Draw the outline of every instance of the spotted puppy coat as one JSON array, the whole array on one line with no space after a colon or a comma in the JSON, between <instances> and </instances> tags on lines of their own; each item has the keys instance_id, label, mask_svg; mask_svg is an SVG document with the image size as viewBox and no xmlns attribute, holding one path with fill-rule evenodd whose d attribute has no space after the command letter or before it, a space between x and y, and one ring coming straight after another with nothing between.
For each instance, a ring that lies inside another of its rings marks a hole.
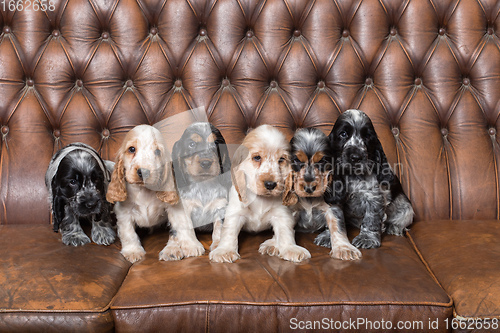
<instances>
[{"instance_id":1,"label":"spotted puppy coat","mask_svg":"<svg viewBox=\"0 0 500 333\"><path fill-rule=\"evenodd\" d=\"M302 232L320 232L314 243L321 246L331 247L330 257L338 259L347 260L356 260L361 258L361 252L348 241L343 212L339 205L328 205L324 199L325 192L331 191L332 164L330 154L330 145L328 137L318 129L312 128L304 128L296 131L291 141L293 188L294 192L298 197L298 202L291 207L296 221L296 230Z\"/></svg>"},{"instance_id":2,"label":"spotted puppy coat","mask_svg":"<svg viewBox=\"0 0 500 333\"><path fill-rule=\"evenodd\" d=\"M81 226L80 220L88 220L92 223L91 238L98 245L111 245L115 239L115 232L111 224L110 205L105 198L106 189L110 179L110 168L112 171L113 163L109 161L105 162L92 147L82 143L73 143L63 148L53 156L46 172L45 181L49 194L53 219L53 228L56 233L60 230L62 237L62 242L67 245L80 246L91 242L90 238L86 235Z\"/></svg>"},{"instance_id":3,"label":"spotted puppy coat","mask_svg":"<svg viewBox=\"0 0 500 333\"><path fill-rule=\"evenodd\" d=\"M209 122L196 122L187 127L180 139L173 146L172 154L175 176L182 205L188 219L190 219L197 231L212 232L212 241L211 248L216 248L219 242L228 199L228 193L231 185L230 172L230 159L225 141L219 130Z\"/></svg>"},{"instance_id":4,"label":"spotted puppy coat","mask_svg":"<svg viewBox=\"0 0 500 333\"><path fill-rule=\"evenodd\" d=\"M292 179L290 171L290 162L289 143L279 130L269 125L261 125L248 133L242 144L236 151L232 160L231 174L233 182L230 192L228 205L220 242L217 248L210 252L209 258L213 262L233 262L239 258L238 249L238 236L241 230L257 232L272 228L274 232L274 236L260 245L259 252L294 262L300 262L311 257L310 253L304 248L295 244L294 229L294 220L290 209L284 205L296 204L296 197L291 193L292 185Z\"/></svg>"},{"instance_id":5,"label":"spotted puppy coat","mask_svg":"<svg viewBox=\"0 0 500 333\"><path fill-rule=\"evenodd\" d=\"M391 168L369 117L363 111L353 109L346 111L339 116L329 136L332 147L332 154L334 161L334 181L332 187L332 191L325 196L326 200L329 204L341 204L347 221L360 229L359 235L353 239L353 244L359 248L373 248L381 246L381 236L384 231L389 234L402 235L407 227L412 223L414 213L410 201L403 191L400 181Z\"/></svg>"},{"instance_id":6,"label":"spotted puppy coat","mask_svg":"<svg viewBox=\"0 0 500 333\"><path fill-rule=\"evenodd\" d=\"M122 244L121 254L129 261L133 263L143 259L146 253L135 230L135 226L149 228L160 225L168 221L170 225L170 236L167 244L159 255L159 260L177 260L187 257L202 255L205 251L202 245L196 238L193 227L186 218L179 200L174 178L171 157L161 132L152 126L146 125L138 125L128 132L118 152L115 166L107 194L107 200L112 203L116 202L114 209L117 219L118 235Z\"/></svg>"}]
</instances>

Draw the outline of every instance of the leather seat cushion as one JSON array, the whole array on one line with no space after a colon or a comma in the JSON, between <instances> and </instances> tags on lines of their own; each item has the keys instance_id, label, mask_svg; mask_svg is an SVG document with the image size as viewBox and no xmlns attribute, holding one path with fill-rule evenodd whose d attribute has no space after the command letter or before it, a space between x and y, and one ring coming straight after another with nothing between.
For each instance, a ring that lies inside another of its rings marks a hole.
<instances>
[{"instance_id":1,"label":"leather seat cushion","mask_svg":"<svg viewBox=\"0 0 500 333\"><path fill-rule=\"evenodd\" d=\"M289 330L292 318L298 321L331 319L341 321L357 318L392 321L437 318L441 321L452 316L451 300L430 275L405 237L387 236L383 238L383 245L380 249L363 250L363 260L350 262L331 259L328 254L330 249L315 246L313 242L314 234L297 234L297 244L307 247L313 258L302 264L290 263L275 257L260 255L258 251L260 243L272 236L271 232L254 235L241 233L239 252L242 258L231 264L210 263L208 257L211 236L207 234L200 234L199 238L207 250L206 255L172 262L158 261L158 255L168 240L168 233L164 231L143 237L142 242L147 252L146 260L133 265L111 307L117 329L127 331L155 331L166 325L172 330L201 331L208 329L218 331L278 331Z\"/></svg>"},{"instance_id":2,"label":"leather seat cushion","mask_svg":"<svg viewBox=\"0 0 500 333\"><path fill-rule=\"evenodd\" d=\"M76 327L75 322L83 331L112 331L114 326L112 317L109 310L109 304L126 276L130 265L119 252L119 246L115 244L107 247L90 244L79 247L65 246L61 241L61 234L53 232L50 225L1 225L0 233L0 331L64 331Z\"/></svg>"},{"instance_id":3,"label":"leather seat cushion","mask_svg":"<svg viewBox=\"0 0 500 333\"><path fill-rule=\"evenodd\" d=\"M498 220L476 220L472 221L456 220L444 220L442 221L424 221L416 223L411 229L410 236L422 256L437 279L444 289L453 298L456 317L469 318L500 318L500 224Z\"/></svg>"}]
</instances>

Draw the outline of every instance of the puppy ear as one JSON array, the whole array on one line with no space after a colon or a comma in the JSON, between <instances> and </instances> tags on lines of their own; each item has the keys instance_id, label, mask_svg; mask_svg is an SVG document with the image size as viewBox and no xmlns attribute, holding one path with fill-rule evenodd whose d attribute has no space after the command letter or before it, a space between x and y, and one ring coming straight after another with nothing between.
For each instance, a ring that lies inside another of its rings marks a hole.
<instances>
[{"instance_id":1,"label":"puppy ear","mask_svg":"<svg viewBox=\"0 0 500 333\"><path fill-rule=\"evenodd\" d=\"M172 149L172 159L173 173L174 171L176 185L180 188L187 186L188 184L187 180L185 176L183 164L181 160L181 144L182 146L181 140L183 140L182 136L181 139L177 141L174 145Z\"/></svg>"},{"instance_id":2,"label":"puppy ear","mask_svg":"<svg viewBox=\"0 0 500 333\"><path fill-rule=\"evenodd\" d=\"M155 193L158 199L169 204L174 205L178 203L179 197L174 176L173 164L171 162L167 162L165 168L165 176L164 191L159 191Z\"/></svg>"},{"instance_id":3,"label":"puppy ear","mask_svg":"<svg viewBox=\"0 0 500 333\"><path fill-rule=\"evenodd\" d=\"M395 180L395 175L388 162L379 139L375 137L374 145L375 147L373 160L374 160L376 164L376 168L377 178L378 182L386 184L390 186L394 184Z\"/></svg>"},{"instance_id":4,"label":"puppy ear","mask_svg":"<svg viewBox=\"0 0 500 333\"><path fill-rule=\"evenodd\" d=\"M66 198L59 193L59 188L56 184L55 178L54 178L51 185L52 187L52 192L53 196L52 201L52 215L53 231L58 232L61 224L65 216L65 207L67 202Z\"/></svg>"},{"instance_id":5,"label":"puppy ear","mask_svg":"<svg viewBox=\"0 0 500 333\"><path fill-rule=\"evenodd\" d=\"M231 166L231 178L234 186L238 194L239 199L242 203L247 201L246 188L247 188L246 181L246 176L244 171L238 169L239 165L244 161L248 154L248 150L245 146L241 145L236 151L233 156L233 162Z\"/></svg>"},{"instance_id":6,"label":"puppy ear","mask_svg":"<svg viewBox=\"0 0 500 333\"><path fill-rule=\"evenodd\" d=\"M106 200L111 203L120 202L127 200L127 194L125 178L124 173L125 172L123 160L120 154L115 166L111 178L111 182L109 183L108 188L106 195Z\"/></svg>"},{"instance_id":7,"label":"puppy ear","mask_svg":"<svg viewBox=\"0 0 500 333\"><path fill-rule=\"evenodd\" d=\"M216 138L215 142L216 144L219 161L221 170L221 173L224 173L230 171L231 165L230 159L229 158L229 154L225 140L221 133L214 125L210 124L211 130L213 134L214 134Z\"/></svg>"},{"instance_id":8,"label":"puppy ear","mask_svg":"<svg viewBox=\"0 0 500 333\"><path fill-rule=\"evenodd\" d=\"M282 199L283 205L287 206L291 206L297 203L298 201L297 195L294 192L294 186L293 188L294 180L294 173L290 170L285 180L285 188L284 190Z\"/></svg>"}]
</instances>

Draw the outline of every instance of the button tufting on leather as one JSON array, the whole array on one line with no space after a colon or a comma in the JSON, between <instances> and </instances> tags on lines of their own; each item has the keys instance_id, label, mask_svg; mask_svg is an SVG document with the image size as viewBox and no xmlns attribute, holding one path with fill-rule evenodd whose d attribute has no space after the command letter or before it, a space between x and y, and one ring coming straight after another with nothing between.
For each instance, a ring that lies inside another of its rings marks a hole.
<instances>
[{"instance_id":1,"label":"button tufting on leather","mask_svg":"<svg viewBox=\"0 0 500 333\"><path fill-rule=\"evenodd\" d=\"M246 37L248 38L252 38L254 36L254 32L252 30L248 30L246 33Z\"/></svg>"},{"instance_id":2,"label":"button tufting on leather","mask_svg":"<svg viewBox=\"0 0 500 333\"><path fill-rule=\"evenodd\" d=\"M350 34L348 30L346 29L344 29L342 33L342 37L346 38L350 36Z\"/></svg>"},{"instance_id":3,"label":"button tufting on leather","mask_svg":"<svg viewBox=\"0 0 500 333\"><path fill-rule=\"evenodd\" d=\"M273 89L277 87L277 82L274 80L273 79L270 83L270 87Z\"/></svg>"},{"instance_id":4,"label":"button tufting on leather","mask_svg":"<svg viewBox=\"0 0 500 333\"><path fill-rule=\"evenodd\" d=\"M109 138L110 134L110 133L109 129L105 128L104 130L103 128L102 134L103 138Z\"/></svg>"},{"instance_id":5,"label":"button tufting on leather","mask_svg":"<svg viewBox=\"0 0 500 333\"><path fill-rule=\"evenodd\" d=\"M59 37L60 35L60 31L56 29L52 31L52 36L55 37Z\"/></svg>"},{"instance_id":6,"label":"button tufting on leather","mask_svg":"<svg viewBox=\"0 0 500 333\"><path fill-rule=\"evenodd\" d=\"M226 78L222 80L222 84L224 87L228 87L230 83L228 79Z\"/></svg>"},{"instance_id":7,"label":"button tufting on leather","mask_svg":"<svg viewBox=\"0 0 500 333\"><path fill-rule=\"evenodd\" d=\"M150 34L152 35L156 35L158 33L158 29L156 27L152 27L150 30Z\"/></svg>"},{"instance_id":8,"label":"button tufting on leather","mask_svg":"<svg viewBox=\"0 0 500 333\"><path fill-rule=\"evenodd\" d=\"M9 34L11 31L10 27L6 26L4 26L3 31L5 34Z\"/></svg>"},{"instance_id":9,"label":"button tufting on leather","mask_svg":"<svg viewBox=\"0 0 500 333\"><path fill-rule=\"evenodd\" d=\"M79 80L76 80L76 85L81 88L82 86L83 88L83 81L81 79L77 79Z\"/></svg>"},{"instance_id":10,"label":"button tufting on leather","mask_svg":"<svg viewBox=\"0 0 500 333\"><path fill-rule=\"evenodd\" d=\"M462 83L464 83L462 84L466 86L470 85L470 79L468 78L463 78Z\"/></svg>"},{"instance_id":11,"label":"button tufting on leather","mask_svg":"<svg viewBox=\"0 0 500 333\"><path fill-rule=\"evenodd\" d=\"M487 34L489 35L493 35L494 33L494 29L491 27L490 26L487 30Z\"/></svg>"},{"instance_id":12,"label":"button tufting on leather","mask_svg":"<svg viewBox=\"0 0 500 333\"><path fill-rule=\"evenodd\" d=\"M325 86L325 82L321 80L321 82L320 80L317 84L317 86L319 89L323 89Z\"/></svg>"},{"instance_id":13,"label":"button tufting on leather","mask_svg":"<svg viewBox=\"0 0 500 333\"><path fill-rule=\"evenodd\" d=\"M28 79L27 78L26 83L29 87L33 87L34 85L34 81L32 79Z\"/></svg>"},{"instance_id":14,"label":"button tufting on leather","mask_svg":"<svg viewBox=\"0 0 500 333\"><path fill-rule=\"evenodd\" d=\"M299 29L295 29L293 33L294 37L296 37L296 38L301 36L301 31Z\"/></svg>"},{"instance_id":15,"label":"button tufting on leather","mask_svg":"<svg viewBox=\"0 0 500 333\"><path fill-rule=\"evenodd\" d=\"M366 78L365 83L365 85L369 86L373 85L373 79L371 78Z\"/></svg>"},{"instance_id":16,"label":"button tufting on leather","mask_svg":"<svg viewBox=\"0 0 500 333\"><path fill-rule=\"evenodd\" d=\"M444 128L442 128L441 131L442 136L445 137L448 135L448 129Z\"/></svg>"},{"instance_id":17,"label":"button tufting on leather","mask_svg":"<svg viewBox=\"0 0 500 333\"><path fill-rule=\"evenodd\" d=\"M422 79L420 78L416 78L414 82L415 85L418 86L422 85Z\"/></svg>"},{"instance_id":18,"label":"button tufting on leather","mask_svg":"<svg viewBox=\"0 0 500 333\"><path fill-rule=\"evenodd\" d=\"M1 131L3 135L7 135L9 131L9 127L6 125L5 125L1 127Z\"/></svg>"},{"instance_id":19,"label":"button tufting on leather","mask_svg":"<svg viewBox=\"0 0 500 333\"><path fill-rule=\"evenodd\" d=\"M495 136L497 132L496 129L497 128L490 127L492 128L489 128L488 132L491 136Z\"/></svg>"},{"instance_id":20,"label":"button tufting on leather","mask_svg":"<svg viewBox=\"0 0 500 333\"><path fill-rule=\"evenodd\" d=\"M107 32L102 32L101 37L103 39L108 39L109 37L109 33Z\"/></svg>"},{"instance_id":21,"label":"button tufting on leather","mask_svg":"<svg viewBox=\"0 0 500 333\"><path fill-rule=\"evenodd\" d=\"M182 85L182 81L179 79L177 79L174 84L176 86L174 87L180 88Z\"/></svg>"},{"instance_id":22,"label":"button tufting on leather","mask_svg":"<svg viewBox=\"0 0 500 333\"><path fill-rule=\"evenodd\" d=\"M126 82L126 86L130 88L131 87L133 86L133 81L130 79L129 78Z\"/></svg>"},{"instance_id":23,"label":"button tufting on leather","mask_svg":"<svg viewBox=\"0 0 500 333\"><path fill-rule=\"evenodd\" d=\"M61 131L58 129L57 129L53 131L53 135L55 138L59 138L61 135Z\"/></svg>"},{"instance_id":24,"label":"button tufting on leather","mask_svg":"<svg viewBox=\"0 0 500 333\"><path fill-rule=\"evenodd\" d=\"M203 37L205 37L207 34L207 30L203 28L202 27L199 31L199 35Z\"/></svg>"},{"instance_id":25,"label":"button tufting on leather","mask_svg":"<svg viewBox=\"0 0 500 333\"><path fill-rule=\"evenodd\" d=\"M393 127L391 131L393 132L391 133L395 136L398 136L400 133L399 129L397 127Z\"/></svg>"},{"instance_id":26,"label":"button tufting on leather","mask_svg":"<svg viewBox=\"0 0 500 333\"><path fill-rule=\"evenodd\" d=\"M445 28L440 28L438 32L440 33L438 34L442 36L445 35L446 31Z\"/></svg>"},{"instance_id":27,"label":"button tufting on leather","mask_svg":"<svg viewBox=\"0 0 500 333\"><path fill-rule=\"evenodd\" d=\"M390 31L390 35L392 36L396 36L397 34L397 29L395 28L391 28Z\"/></svg>"}]
</instances>

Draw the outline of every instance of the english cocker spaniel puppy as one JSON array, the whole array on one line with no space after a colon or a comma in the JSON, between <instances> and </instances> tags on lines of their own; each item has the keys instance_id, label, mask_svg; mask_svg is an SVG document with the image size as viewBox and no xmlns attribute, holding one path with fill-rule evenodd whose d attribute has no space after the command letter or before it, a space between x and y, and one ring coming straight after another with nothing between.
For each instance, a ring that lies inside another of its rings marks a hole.
<instances>
[{"instance_id":1,"label":"english cocker spaniel puppy","mask_svg":"<svg viewBox=\"0 0 500 333\"><path fill-rule=\"evenodd\" d=\"M225 141L219 130L209 122L196 122L187 127L180 139L173 145L172 154L175 177L181 201L187 216L197 231L212 232L212 241L211 248L214 249L219 244L222 225L228 200L228 193L231 185L230 172L230 159Z\"/></svg>"},{"instance_id":2,"label":"english cocker spaniel puppy","mask_svg":"<svg viewBox=\"0 0 500 333\"><path fill-rule=\"evenodd\" d=\"M381 236L384 231L389 234L402 235L405 230L412 222L414 214L410 201L403 191L400 181L391 168L369 117L363 111L352 109L346 111L339 116L329 136L332 146L332 155L334 159L334 179L332 190L326 197L326 201L330 204L343 204L346 221L361 229L359 235L353 239L353 244L359 248L373 248L381 246Z\"/></svg>"},{"instance_id":3,"label":"english cocker spaniel puppy","mask_svg":"<svg viewBox=\"0 0 500 333\"><path fill-rule=\"evenodd\" d=\"M62 242L67 245L80 246L91 242L90 238L86 235L81 226L80 220L90 220L92 224L91 235L93 241L100 245L111 245L115 239L115 232L111 224L110 206L105 198L106 188L110 179L110 170L113 163L109 161L105 162L93 148L83 143L73 143L61 149L52 157L45 175L45 183L49 192L53 221L53 228L55 232L61 231Z\"/></svg>"},{"instance_id":4,"label":"english cocker spaniel puppy","mask_svg":"<svg viewBox=\"0 0 500 333\"><path fill-rule=\"evenodd\" d=\"M109 202L115 203L114 210L117 220L118 235L122 244L121 254L129 261L133 263L143 259L146 253L135 230L136 226L149 228L159 225L168 221L170 225L170 236L167 244L159 256L159 260L178 260L186 257L203 255L204 251L202 244L197 240L192 226L186 218L182 206L177 203L179 199L173 174L171 157L161 132L152 126L146 125L139 125L130 130L123 141L117 155L116 162L107 193L106 197Z\"/></svg>"},{"instance_id":5,"label":"english cocker spaniel puppy","mask_svg":"<svg viewBox=\"0 0 500 333\"><path fill-rule=\"evenodd\" d=\"M331 191L332 165L330 154L330 145L328 137L321 131L315 128L303 128L296 131L291 141L293 188L294 192L298 197L298 201L295 205L291 206L296 223L296 230L302 232L322 232L316 237L314 244L331 248L330 256L337 259L348 260L357 260L362 256L360 251L350 243L347 236L343 212L339 205L328 205L324 199L325 192Z\"/></svg>"},{"instance_id":6,"label":"english cocker spaniel puppy","mask_svg":"<svg viewBox=\"0 0 500 333\"><path fill-rule=\"evenodd\" d=\"M304 248L296 245L294 235L294 220L290 210L287 206L296 203L296 197L291 193L292 185L292 180L290 172L290 162L289 143L279 130L269 125L261 125L248 133L242 144L236 151L232 160L231 174L233 182L229 196L229 201L227 209L220 242L217 248L210 252L209 258L213 262L233 262L239 258L238 249L238 235L242 229L251 232L257 232L272 228L274 232L274 236L260 245L259 252L294 262L300 262L311 257L310 253Z\"/></svg>"}]
</instances>

